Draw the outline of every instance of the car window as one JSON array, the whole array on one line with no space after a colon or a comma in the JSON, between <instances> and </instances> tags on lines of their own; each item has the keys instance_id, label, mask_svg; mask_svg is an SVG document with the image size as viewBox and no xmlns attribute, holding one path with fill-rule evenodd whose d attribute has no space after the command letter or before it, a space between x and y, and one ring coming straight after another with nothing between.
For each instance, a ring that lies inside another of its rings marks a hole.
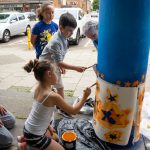
<instances>
[{"instance_id":1,"label":"car window","mask_svg":"<svg viewBox=\"0 0 150 150\"><path fill-rule=\"evenodd\" d=\"M18 14L19 21L20 20L24 20L25 18L26 17L22 14Z\"/></svg>"},{"instance_id":2,"label":"car window","mask_svg":"<svg viewBox=\"0 0 150 150\"><path fill-rule=\"evenodd\" d=\"M11 17L10 21L14 20L18 21L17 17L14 13Z\"/></svg>"},{"instance_id":3,"label":"car window","mask_svg":"<svg viewBox=\"0 0 150 150\"><path fill-rule=\"evenodd\" d=\"M10 15L11 14L0 14L0 23L6 23Z\"/></svg>"},{"instance_id":4,"label":"car window","mask_svg":"<svg viewBox=\"0 0 150 150\"><path fill-rule=\"evenodd\" d=\"M75 18L76 20L77 18L77 10L71 9L73 10L69 9L71 10L67 9L69 10L65 9L55 9L54 14L54 19L59 19L61 15L68 12L72 14Z\"/></svg>"}]
</instances>

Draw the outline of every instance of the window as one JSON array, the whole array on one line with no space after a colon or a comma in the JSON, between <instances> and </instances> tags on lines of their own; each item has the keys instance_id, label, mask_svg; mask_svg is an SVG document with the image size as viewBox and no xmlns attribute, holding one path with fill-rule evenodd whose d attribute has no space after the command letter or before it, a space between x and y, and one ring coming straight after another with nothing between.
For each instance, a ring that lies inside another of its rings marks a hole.
<instances>
[{"instance_id":1,"label":"window","mask_svg":"<svg viewBox=\"0 0 150 150\"><path fill-rule=\"evenodd\" d=\"M19 21L20 20L24 20L25 18L26 17L22 14L18 14Z\"/></svg>"},{"instance_id":2,"label":"window","mask_svg":"<svg viewBox=\"0 0 150 150\"><path fill-rule=\"evenodd\" d=\"M18 21L17 17L14 13L11 17L10 21L14 20Z\"/></svg>"},{"instance_id":3,"label":"window","mask_svg":"<svg viewBox=\"0 0 150 150\"><path fill-rule=\"evenodd\" d=\"M0 23L6 23L10 15L11 14L0 14Z\"/></svg>"}]
</instances>

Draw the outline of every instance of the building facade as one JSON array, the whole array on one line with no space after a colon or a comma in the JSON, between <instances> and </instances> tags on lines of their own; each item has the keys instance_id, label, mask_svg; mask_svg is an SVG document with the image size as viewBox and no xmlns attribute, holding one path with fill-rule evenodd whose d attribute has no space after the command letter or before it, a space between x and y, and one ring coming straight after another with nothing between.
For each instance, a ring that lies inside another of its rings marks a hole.
<instances>
[{"instance_id":1,"label":"building facade","mask_svg":"<svg viewBox=\"0 0 150 150\"><path fill-rule=\"evenodd\" d=\"M91 11L91 1L89 0L54 0L54 6L59 8L60 7L78 7L84 10L84 12L88 12Z\"/></svg>"},{"instance_id":2,"label":"building facade","mask_svg":"<svg viewBox=\"0 0 150 150\"><path fill-rule=\"evenodd\" d=\"M23 12L30 11L35 11L39 4L46 3L51 3L52 5L53 1L54 0L0 0L0 12L5 11L25 11Z\"/></svg>"},{"instance_id":3,"label":"building facade","mask_svg":"<svg viewBox=\"0 0 150 150\"><path fill-rule=\"evenodd\" d=\"M39 6L39 4L45 3L49 3L55 5L53 6L58 8L65 7L78 7L82 9L86 12L89 12L91 9L91 1L89 0L0 0L0 12L9 11L19 11L24 12L31 11L35 11L38 6Z\"/></svg>"}]
</instances>

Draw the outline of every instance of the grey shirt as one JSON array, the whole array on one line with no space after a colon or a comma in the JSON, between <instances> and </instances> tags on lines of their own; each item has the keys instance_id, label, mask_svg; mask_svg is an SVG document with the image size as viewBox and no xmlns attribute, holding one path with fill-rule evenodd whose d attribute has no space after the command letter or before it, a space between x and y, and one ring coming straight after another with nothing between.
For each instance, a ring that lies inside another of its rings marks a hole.
<instances>
[{"instance_id":1,"label":"grey shirt","mask_svg":"<svg viewBox=\"0 0 150 150\"><path fill-rule=\"evenodd\" d=\"M67 40L63 35L59 29L53 36L51 40L49 42L45 47L39 59L41 60L45 60L46 59L53 63L58 63L64 60L64 58L68 48L68 42Z\"/></svg>"}]
</instances>

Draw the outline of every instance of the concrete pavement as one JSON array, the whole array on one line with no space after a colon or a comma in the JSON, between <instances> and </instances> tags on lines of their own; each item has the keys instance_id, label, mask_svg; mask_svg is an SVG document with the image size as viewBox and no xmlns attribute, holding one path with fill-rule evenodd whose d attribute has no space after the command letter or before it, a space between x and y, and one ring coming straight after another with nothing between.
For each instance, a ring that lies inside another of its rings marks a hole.
<instances>
[{"instance_id":1,"label":"concrete pavement","mask_svg":"<svg viewBox=\"0 0 150 150\"><path fill-rule=\"evenodd\" d=\"M25 43L25 39L20 38L20 41L14 43L2 44L2 48L0 51L0 89L6 90L11 89L18 91L18 90L30 92L33 92L34 88L36 84L36 80L34 78L33 73L27 74L22 68L25 64L27 62L31 59L35 59L35 54L33 49L29 50L28 51L27 46ZM63 74L63 79L64 85L66 92L70 92L73 96L77 96L83 93L82 92L82 91L85 87L90 85L94 83L96 79L94 73L92 69L89 69L83 73L80 73L73 71L68 70L66 74L64 76ZM92 44L89 41L89 44L85 46L72 46L69 50L65 58L64 62L77 65L85 66L87 67L95 63L96 63L97 52L96 51Z\"/></svg>"}]
</instances>

